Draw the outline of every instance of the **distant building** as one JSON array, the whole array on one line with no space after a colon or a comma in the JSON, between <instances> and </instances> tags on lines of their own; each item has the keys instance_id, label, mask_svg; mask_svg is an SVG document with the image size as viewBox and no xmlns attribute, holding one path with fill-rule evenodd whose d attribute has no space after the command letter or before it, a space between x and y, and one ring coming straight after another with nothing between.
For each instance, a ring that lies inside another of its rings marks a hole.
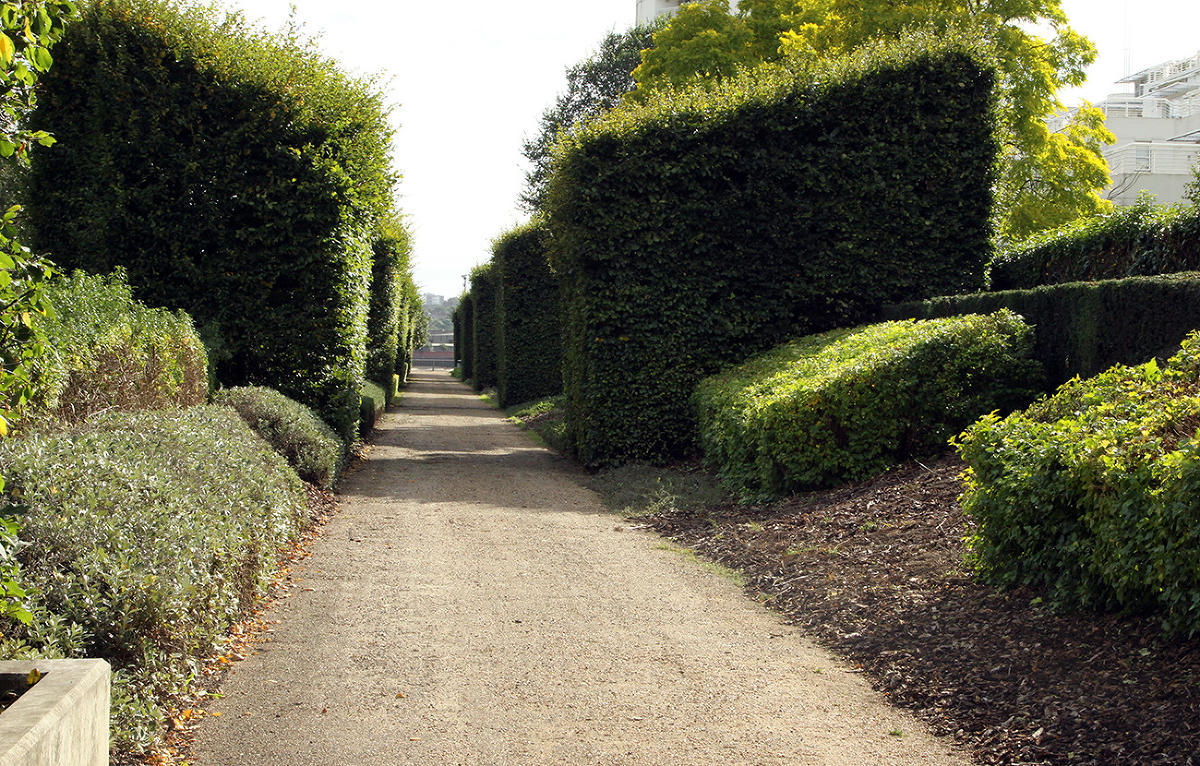
<instances>
[{"instance_id":1,"label":"distant building","mask_svg":"<svg viewBox=\"0 0 1200 766\"><path fill-rule=\"evenodd\" d=\"M637 0L636 7L636 23L640 25L650 22L662 15L675 13L681 4L680 0Z\"/></svg>"},{"instance_id":2,"label":"distant building","mask_svg":"<svg viewBox=\"0 0 1200 766\"><path fill-rule=\"evenodd\" d=\"M1189 58L1165 62L1122 79L1118 83L1125 86L1125 92L1113 94L1097 105L1105 114L1107 125L1118 141L1103 151L1112 172L1113 184L1104 196L1119 204L1131 204L1143 189L1156 195L1158 202L1166 204L1180 201L1200 155L1200 51Z\"/></svg>"},{"instance_id":3,"label":"distant building","mask_svg":"<svg viewBox=\"0 0 1200 766\"><path fill-rule=\"evenodd\" d=\"M692 0L637 0L636 7L636 23L641 25L652 21L660 16L677 12L681 5ZM736 7L736 0L730 0L730 7Z\"/></svg>"}]
</instances>

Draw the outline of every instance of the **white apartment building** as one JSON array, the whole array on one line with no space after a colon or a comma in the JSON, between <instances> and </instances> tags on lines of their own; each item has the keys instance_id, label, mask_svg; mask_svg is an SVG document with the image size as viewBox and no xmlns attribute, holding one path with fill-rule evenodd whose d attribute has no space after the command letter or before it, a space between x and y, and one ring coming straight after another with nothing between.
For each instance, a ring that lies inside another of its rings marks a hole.
<instances>
[{"instance_id":1,"label":"white apartment building","mask_svg":"<svg viewBox=\"0 0 1200 766\"><path fill-rule=\"evenodd\" d=\"M636 7L636 24L641 25L649 22L664 14L672 14L677 11L681 3L681 0L637 0Z\"/></svg>"},{"instance_id":2,"label":"white apartment building","mask_svg":"<svg viewBox=\"0 0 1200 766\"><path fill-rule=\"evenodd\" d=\"M1112 172L1113 185L1104 195L1118 204L1131 204L1142 190L1152 192L1162 204L1179 202L1200 156L1200 51L1189 58L1166 62L1124 78L1118 83L1125 86L1125 92L1112 94L1097 106L1105 113L1107 127L1117 136L1117 141L1103 151Z\"/></svg>"},{"instance_id":3,"label":"white apartment building","mask_svg":"<svg viewBox=\"0 0 1200 766\"><path fill-rule=\"evenodd\" d=\"M650 22L662 15L675 13L683 3L689 2L691 0L636 0L636 23L640 25ZM730 7L736 7L736 0L730 0Z\"/></svg>"}]
</instances>

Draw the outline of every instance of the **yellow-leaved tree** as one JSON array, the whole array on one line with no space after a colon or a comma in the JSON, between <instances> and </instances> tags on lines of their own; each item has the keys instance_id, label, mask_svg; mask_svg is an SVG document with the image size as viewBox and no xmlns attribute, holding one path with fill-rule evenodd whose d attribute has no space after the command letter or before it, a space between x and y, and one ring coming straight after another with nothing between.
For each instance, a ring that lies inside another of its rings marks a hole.
<instances>
[{"instance_id":1,"label":"yellow-leaved tree","mask_svg":"<svg viewBox=\"0 0 1200 766\"><path fill-rule=\"evenodd\" d=\"M749 66L783 67L801 70L813 60L843 55L866 43L918 28L972 33L989 42L1000 72L1000 116L1003 148L996 190L997 207L996 228L999 237L1013 240L1112 208L1100 193L1111 181L1101 148L1114 140L1100 111L1086 102L1054 131L1047 125L1047 117L1066 110L1057 95L1060 88L1081 85L1096 54L1093 44L1071 28L1058 0L744 0L732 12L725 0L703 0L685 5L654 38L654 47L643 52L641 65L633 72L638 87L629 97L636 102L652 91L687 85L706 78L721 78Z\"/></svg>"}]
</instances>

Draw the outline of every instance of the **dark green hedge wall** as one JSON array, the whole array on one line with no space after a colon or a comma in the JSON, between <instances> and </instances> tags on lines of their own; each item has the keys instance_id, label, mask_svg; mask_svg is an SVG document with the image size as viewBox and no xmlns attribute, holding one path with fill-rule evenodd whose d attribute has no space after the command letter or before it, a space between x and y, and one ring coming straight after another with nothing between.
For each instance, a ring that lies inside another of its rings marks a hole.
<instances>
[{"instance_id":1,"label":"dark green hedge wall","mask_svg":"<svg viewBox=\"0 0 1200 766\"><path fill-rule=\"evenodd\" d=\"M462 298L452 313L453 339L453 343L455 364L457 365L462 358L463 343L462 340Z\"/></svg>"},{"instance_id":2,"label":"dark green hedge wall","mask_svg":"<svg viewBox=\"0 0 1200 766\"><path fill-rule=\"evenodd\" d=\"M562 356L560 286L550 269L548 259L549 231L543 220L537 220L511 231L497 239L493 248L493 260L499 273L500 295L498 398L502 407L558 394L562 392Z\"/></svg>"},{"instance_id":3,"label":"dark green hedge wall","mask_svg":"<svg viewBox=\"0 0 1200 766\"><path fill-rule=\"evenodd\" d=\"M488 262L473 269L470 275L471 296L473 305L472 317L473 373L472 378L476 391L497 385L498 379L498 330L497 299L499 284L498 273L493 262Z\"/></svg>"},{"instance_id":4,"label":"dark green hedge wall","mask_svg":"<svg viewBox=\"0 0 1200 766\"><path fill-rule=\"evenodd\" d=\"M190 8L162 0L110 0L88 4L55 50L55 66L41 84L36 122L59 139L54 151L41 152L31 174L30 213L36 246L66 267L102 273L124 265L137 297L149 304L185 309L195 318L202 337L224 353L212 355L219 380L227 385L254 383L270 386L314 408L346 440L354 435L366 358L368 295L375 224L391 213L393 176L388 155L391 131L382 97L370 82L351 79L305 41L249 29L210 8Z\"/></svg>"},{"instance_id":5,"label":"dark green hedge wall","mask_svg":"<svg viewBox=\"0 0 1200 766\"><path fill-rule=\"evenodd\" d=\"M546 200L554 239L554 267L564 281L566 313L564 374L571 434L584 464L594 466L636 459L662 460L694 449L695 424L687 402L697 380L720 367L790 337L870 320L884 302L979 289L990 250L991 185L997 148L993 105L994 70L968 47L924 42L922 47L872 49L799 79L753 73L711 89L670 93L640 109L619 111L563 138Z\"/></svg>"},{"instance_id":6,"label":"dark green hedge wall","mask_svg":"<svg viewBox=\"0 0 1200 766\"><path fill-rule=\"evenodd\" d=\"M472 293L468 292L463 295L459 308L461 319L461 339L462 343L461 352L462 380L466 381L474 379L474 302Z\"/></svg>"},{"instance_id":7,"label":"dark green hedge wall","mask_svg":"<svg viewBox=\"0 0 1200 766\"><path fill-rule=\"evenodd\" d=\"M998 252L989 267L990 290L1025 289L1049 284L1163 274L1200 269L1200 208L1187 206L1165 207L1153 205L1148 198L1142 198L1135 205L1118 208L1111 214L1081 220Z\"/></svg>"},{"instance_id":8,"label":"dark green hedge wall","mask_svg":"<svg viewBox=\"0 0 1200 766\"><path fill-rule=\"evenodd\" d=\"M406 361L403 357L408 328L408 285L412 282L409 270L410 241L405 230L400 225L391 225L374 241L370 307L368 321L366 377L386 388L390 388L392 375L405 369Z\"/></svg>"},{"instance_id":9,"label":"dark green hedge wall","mask_svg":"<svg viewBox=\"0 0 1200 766\"><path fill-rule=\"evenodd\" d=\"M1200 326L1200 273L1181 273L1171 275L1055 285L1030 289L942 297L886 307L883 313L887 319L944 317L959 314L988 313L1005 307L1023 316L1035 329L1035 357L1043 364L1049 385L1057 385L1074 376L1090 377L1116 364L1139 364L1151 358L1170 356L1188 332Z\"/></svg>"}]
</instances>

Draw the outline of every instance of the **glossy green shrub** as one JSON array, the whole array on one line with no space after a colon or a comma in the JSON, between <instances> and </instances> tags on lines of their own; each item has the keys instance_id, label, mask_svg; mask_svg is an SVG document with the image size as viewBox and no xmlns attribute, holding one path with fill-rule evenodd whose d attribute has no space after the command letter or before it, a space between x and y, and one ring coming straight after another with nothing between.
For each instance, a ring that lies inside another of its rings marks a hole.
<instances>
[{"instance_id":1,"label":"glossy green shrub","mask_svg":"<svg viewBox=\"0 0 1200 766\"><path fill-rule=\"evenodd\" d=\"M1047 385L1054 386L1074 376L1092 376L1117 363L1136 364L1157 356L1165 359L1175 351L1186 333L1200 326L1200 273L1181 273L1163 276L1052 285L1030 289L950 296L885 307L884 319L929 318L971 313L986 313L1007 307L1034 325L1034 355L1045 369Z\"/></svg>"},{"instance_id":2,"label":"glossy green shrub","mask_svg":"<svg viewBox=\"0 0 1200 766\"><path fill-rule=\"evenodd\" d=\"M203 403L208 395L205 349L186 313L152 309L134 300L122 273L107 277L95 276L76 271L70 278L56 278L46 289L46 298L53 311L41 321L50 347L44 393L37 401L37 420L52 420L65 423L77 423L97 412L112 410L158 409Z\"/></svg>"},{"instance_id":3,"label":"glossy green shrub","mask_svg":"<svg viewBox=\"0 0 1200 766\"><path fill-rule=\"evenodd\" d=\"M498 383L498 330L497 299L499 287L499 277L494 263L490 261L472 270L470 277L472 308L472 380L477 391L494 386Z\"/></svg>"},{"instance_id":4,"label":"glossy green shrub","mask_svg":"<svg viewBox=\"0 0 1200 766\"><path fill-rule=\"evenodd\" d=\"M987 316L968 316L919 322L902 321L834 331L795 340L700 382L693 397L705 459L730 489L749 496L767 496L863 478L879 472L909 456L942 450L948 438L983 413L1025 404L1034 394L1039 370L1031 358L1031 330L1012 312L1000 312Z\"/></svg>"},{"instance_id":5,"label":"glossy green shrub","mask_svg":"<svg viewBox=\"0 0 1200 766\"><path fill-rule=\"evenodd\" d=\"M293 470L228 407L204 406L176 410L104 414L61 432L36 432L0 445L0 469L9 480L6 514L18 514L27 545L19 553L22 581L30 591L35 619L28 627L10 624L3 628L3 655L12 657L37 653L106 658L115 666L113 736L117 753L140 749L158 730L173 695L183 691L228 630L265 589L283 545L294 539L306 515L303 485Z\"/></svg>"},{"instance_id":6,"label":"glossy green shrub","mask_svg":"<svg viewBox=\"0 0 1200 766\"><path fill-rule=\"evenodd\" d=\"M375 240L372 247L373 252L370 308L368 320L366 378L381 383L389 382L399 369L407 369L407 362L404 357L408 332L408 286L411 281L410 262L411 243L407 232L400 224L390 224L384 233Z\"/></svg>"},{"instance_id":7,"label":"glossy green shrub","mask_svg":"<svg viewBox=\"0 0 1200 766\"><path fill-rule=\"evenodd\" d=\"M314 408L345 440L353 437L359 409L358 386L364 375L373 241L380 223L391 218L393 174L388 155L391 131L383 98L373 83L347 77L313 45L292 35L257 31L211 7L188 6L165 0L106 0L87 4L55 50L55 66L42 82L35 120L59 138L55 148L36 157L30 180L30 215L36 247L64 266L102 274L124 265L136 297L150 305L183 309L193 317L201 334L226 350L215 357L217 376L223 385L266 384Z\"/></svg>"},{"instance_id":8,"label":"glossy green shrub","mask_svg":"<svg viewBox=\"0 0 1200 766\"><path fill-rule=\"evenodd\" d=\"M463 350L462 329L463 316L462 318L462 307L461 303L452 311L453 340L454 358L457 367L458 360L462 359Z\"/></svg>"},{"instance_id":9,"label":"glossy green shrub","mask_svg":"<svg viewBox=\"0 0 1200 766\"><path fill-rule=\"evenodd\" d=\"M823 64L799 77L757 70L706 88L661 94L642 107L620 109L562 137L545 201L553 236L553 264L565 288L564 375L570 430L583 463L595 466L631 460L663 460L694 450L696 426L687 398L701 377L790 338L874 319L882 303L979 289L989 253L993 171L997 150L993 104L994 70L967 44L921 40L902 47L865 49L849 59Z\"/></svg>"},{"instance_id":10,"label":"glossy green shrub","mask_svg":"<svg viewBox=\"0 0 1200 766\"><path fill-rule=\"evenodd\" d=\"M544 222L539 220L512 230L493 242L493 261L499 274L500 290L498 389L499 404L503 407L560 394L562 390L562 359L560 287L548 264L549 232Z\"/></svg>"},{"instance_id":11,"label":"glossy green shrub","mask_svg":"<svg viewBox=\"0 0 1200 766\"><path fill-rule=\"evenodd\" d=\"M1132 206L1118 207L1108 214L1079 220L999 251L989 266L990 290L1026 289L1044 285L1200 270L1200 207L1188 206L1163 207L1153 205L1149 198L1142 198Z\"/></svg>"},{"instance_id":12,"label":"glossy green shrub","mask_svg":"<svg viewBox=\"0 0 1200 766\"><path fill-rule=\"evenodd\" d=\"M251 429L283 456L301 478L323 489L332 489L338 478L344 461L346 446L329 427L309 408L271 389L260 387L237 387L218 391L213 398L214 403L229 406L236 410Z\"/></svg>"},{"instance_id":13,"label":"glossy green shrub","mask_svg":"<svg viewBox=\"0 0 1200 766\"><path fill-rule=\"evenodd\" d=\"M1195 635L1200 629L1200 440L1200 349L1193 333L1162 370L1153 362L1135 367L1117 366L1091 379L1072 379L1051 396L1003 419L993 414L979 421L959 436L959 450L968 467L962 508L975 520L975 531L969 542L974 566L985 580L1003 586L1029 585L1048 590L1050 600L1060 605L1157 612L1168 631Z\"/></svg>"}]
</instances>

